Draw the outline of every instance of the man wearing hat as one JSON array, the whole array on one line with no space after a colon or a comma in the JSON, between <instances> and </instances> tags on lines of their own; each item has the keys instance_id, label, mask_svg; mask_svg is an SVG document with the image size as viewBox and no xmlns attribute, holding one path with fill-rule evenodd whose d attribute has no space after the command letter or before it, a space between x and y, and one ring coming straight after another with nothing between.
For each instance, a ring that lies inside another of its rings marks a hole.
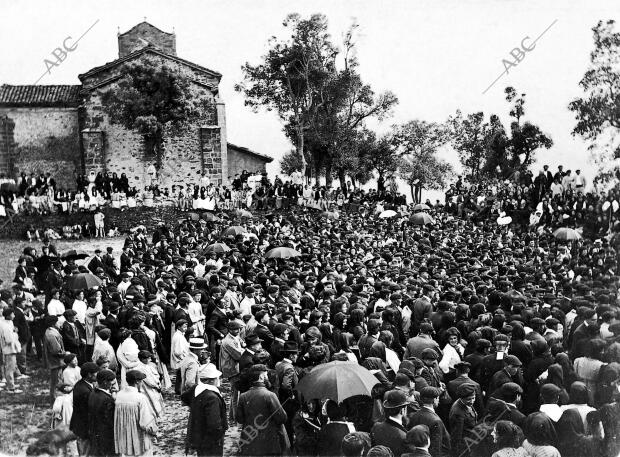
<instances>
[{"instance_id":1,"label":"man wearing hat","mask_svg":"<svg viewBox=\"0 0 620 457\"><path fill-rule=\"evenodd\" d=\"M91 273L96 274L97 269L100 268L105 270L106 265L104 263L101 257L102 257L102 253L101 249L98 248L94 250L95 255L90 261L87 266Z\"/></svg>"},{"instance_id":2,"label":"man wearing hat","mask_svg":"<svg viewBox=\"0 0 620 457\"><path fill-rule=\"evenodd\" d=\"M458 398L457 390L460 385L467 383L474 385L476 392L476 397L474 405L477 414L482 415L484 407L482 399L482 392L479 384L468 376L471 369L471 363L463 361L455 364L456 376L454 380L448 382L447 386L447 390L451 398Z\"/></svg>"},{"instance_id":3,"label":"man wearing hat","mask_svg":"<svg viewBox=\"0 0 620 457\"><path fill-rule=\"evenodd\" d=\"M407 342L404 357L405 359L413 357L420 357L423 350L429 348L434 350L440 357L442 353L438 343L432 338L432 335L434 330L432 325L428 322L424 322L418 325L419 333L417 336L410 338Z\"/></svg>"},{"instance_id":4,"label":"man wearing hat","mask_svg":"<svg viewBox=\"0 0 620 457\"><path fill-rule=\"evenodd\" d=\"M153 438L158 430L155 417L145 395L141 393L141 384L146 376L143 372L133 369L126 372L126 379L127 385L118 392L116 399L116 405L114 419L115 450L117 454L121 454L125 456L140 456L152 453L153 445Z\"/></svg>"},{"instance_id":5,"label":"man wearing hat","mask_svg":"<svg viewBox=\"0 0 620 457\"><path fill-rule=\"evenodd\" d=\"M227 326L229 320L225 308L226 304L221 300L217 300L215 309L212 312L207 325L207 334L209 335L210 349L216 363L219 363L219 355L222 341L228 332L226 325Z\"/></svg>"},{"instance_id":6,"label":"man wearing hat","mask_svg":"<svg viewBox=\"0 0 620 457\"><path fill-rule=\"evenodd\" d=\"M182 401L190 407L190 411L187 428L186 451L190 448L196 451L198 456L223 456L224 435L228 427L226 408L226 403L219 390L221 373L212 363L201 367L198 372L199 382L189 390L183 393L181 397Z\"/></svg>"},{"instance_id":7,"label":"man wearing hat","mask_svg":"<svg viewBox=\"0 0 620 457\"><path fill-rule=\"evenodd\" d=\"M451 434L451 448L454 455L466 457L470 455L469 450L468 441L476 438L472 433L477 423L477 413L473 407L477 393L476 386L470 383L464 383L457 387L456 393L457 399L452 406L449 415L449 422Z\"/></svg>"},{"instance_id":8,"label":"man wearing hat","mask_svg":"<svg viewBox=\"0 0 620 457\"><path fill-rule=\"evenodd\" d=\"M400 390L391 390L385 393L383 404L386 420L374 424L371 430L372 444L375 446L383 445L391 449L394 455L400 455L405 452L406 429L403 425L403 420L409 404L406 393Z\"/></svg>"},{"instance_id":9,"label":"man wearing hat","mask_svg":"<svg viewBox=\"0 0 620 457\"><path fill-rule=\"evenodd\" d=\"M262 349L262 344L263 340L259 338L257 334L252 334L245 337L245 349L240 358L239 363L239 372L241 373L250 368L253 364L253 357L256 352Z\"/></svg>"},{"instance_id":10,"label":"man wearing hat","mask_svg":"<svg viewBox=\"0 0 620 457\"><path fill-rule=\"evenodd\" d=\"M405 443L406 448L409 452L402 454L402 457L432 457L429 452L430 442L430 433L429 428L425 425L418 425L411 428L407 433Z\"/></svg>"},{"instance_id":11,"label":"man wearing hat","mask_svg":"<svg viewBox=\"0 0 620 457\"><path fill-rule=\"evenodd\" d=\"M96 374L97 386L90 394L88 400L88 434L90 441L90 447L89 454L95 456L110 456L115 454L114 427L114 421L115 401L112 395L112 387L116 379L114 372L108 369L102 369Z\"/></svg>"},{"instance_id":12,"label":"man wearing hat","mask_svg":"<svg viewBox=\"0 0 620 457\"><path fill-rule=\"evenodd\" d=\"M66 353L61 335L59 329L64 322L64 316L61 320L56 316L47 316L45 319L45 331L43 345L44 363L50 371L50 394L51 406L54 403L55 397L56 386L60 379L60 375L63 365L63 360Z\"/></svg>"},{"instance_id":13,"label":"man wearing hat","mask_svg":"<svg viewBox=\"0 0 620 457\"><path fill-rule=\"evenodd\" d=\"M175 385L175 392L179 395L188 390L198 383L198 372L200 367L210 362L210 354L205 343L203 338L190 338L188 350L187 354L178 365L177 378Z\"/></svg>"},{"instance_id":14,"label":"man wearing hat","mask_svg":"<svg viewBox=\"0 0 620 457\"><path fill-rule=\"evenodd\" d=\"M515 355L506 355L503 360L504 362L504 368L493 375L489 384L489 388L487 394L487 396L491 395L505 383L512 382L519 384L523 384L523 378L520 374L522 365L521 361Z\"/></svg>"},{"instance_id":15,"label":"man wearing hat","mask_svg":"<svg viewBox=\"0 0 620 457\"><path fill-rule=\"evenodd\" d=\"M77 312L72 309L67 309L63 314L65 321L60 331L63 338L64 347L67 351L78 355L78 359L81 363L83 360L83 349L85 345L85 334L79 326L81 326L76 320Z\"/></svg>"},{"instance_id":16,"label":"man wearing hat","mask_svg":"<svg viewBox=\"0 0 620 457\"><path fill-rule=\"evenodd\" d=\"M241 433L239 447L240 455L254 456L259 455L281 455L286 448L281 432L281 426L286 423L287 415L283 409L276 395L267 388L268 380L268 369L266 365L258 364L250 368L249 375L250 389L240 395L236 413L237 422L241 424Z\"/></svg>"},{"instance_id":17,"label":"man wearing hat","mask_svg":"<svg viewBox=\"0 0 620 457\"><path fill-rule=\"evenodd\" d=\"M513 382L509 382L502 385L489 400L488 406L488 410L502 410L502 419L511 421L520 427L522 427L526 417L519 409L518 406L520 404L523 393L521 386Z\"/></svg>"},{"instance_id":18,"label":"man wearing hat","mask_svg":"<svg viewBox=\"0 0 620 457\"><path fill-rule=\"evenodd\" d=\"M409 426L426 425L430 432L430 442L429 453L434 457L438 456L445 457L450 456L451 445L450 436L443 422L434 410L439 404L439 398L440 392L438 388L428 386L421 389L420 394L420 398L421 406L420 410L409 415Z\"/></svg>"},{"instance_id":19,"label":"man wearing hat","mask_svg":"<svg viewBox=\"0 0 620 457\"><path fill-rule=\"evenodd\" d=\"M70 429L77 437L78 452L80 456L88 455L90 446L88 431L88 400L93 389L99 367L94 362L85 362L81 368L81 374L82 378L75 384L73 391L73 412L70 424Z\"/></svg>"},{"instance_id":20,"label":"man wearing hat","mask_svg":"<svg viewBox=\"0 0 620 457\"><path fill-rule=\"evenodd\" d=\"M239 335L242 325L239 321L233 320L227 323L228 332L222 341L221 345L219 363L223 376L229 380L231 385L231 407L230 412L231 416L231 420L234 420L234 412L236 408L238 396L238 391L236 387L236 381L239 374L239 361L244 351L242 345Z\"/></svg>"},{"instance_id":21,"label":"man wearing hat","mask_svg":"<svg viewBox=\"0 0 620 457\"><path fill-rule=\"evenodd\" d=\"M283 347L279 350L283 360L276 363L275 368L279 383L278 397L288 417L286 428L289 435L289 439L293 440L293 435L292 420L298 409L298 404L295 398L294 390L299 380L297 369L294 365L296 363L299 352L297 343L293 341L285 341Z\"/></svg>"},{"instance_id":22,"label":"man wearing hat","mask_svg":"<svg viewBox=\"0 0 620 457\"><path fill-rule=\"evenodd\" d=\"M118 303L114 301L109 302L108 314L102 322L110 331L111 333L109 341L112 347L116 352L120 343L119 338L119 332L121 327L118 318L120 307Z\"/></svg>"}]
</instances>

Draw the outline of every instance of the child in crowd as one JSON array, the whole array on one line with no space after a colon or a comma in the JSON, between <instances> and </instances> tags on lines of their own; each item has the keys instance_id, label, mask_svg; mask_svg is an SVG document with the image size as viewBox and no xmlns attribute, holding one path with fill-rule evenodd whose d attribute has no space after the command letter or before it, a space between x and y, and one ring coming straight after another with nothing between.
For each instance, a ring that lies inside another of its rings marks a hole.
<instances>
[{"instance_id":1,"label":"child in crowd","mask_svg":"<svg viewBox=\"0 0 620 457\"><path fill-rule=\"evenodd\" d=\"M101 210L97 208L97 211L94 216L95 233L95 237L100 238L98 237L104 238L105 236L105 231L104 222L105 216Z\"/></svg>"},{"instance_id":2,"label":"child in crowd","mask_svg":"<svg viewBox=\"0 0 620 457\"><path fill-rule=\"evenodd\" d=\"M81 378L80 369L78 366L78 362L77 355L72 353L68 353L64 358L66 366L63 370L62 376L63 384L70 386L72 388Z\"/></svg>"}]
</instances>

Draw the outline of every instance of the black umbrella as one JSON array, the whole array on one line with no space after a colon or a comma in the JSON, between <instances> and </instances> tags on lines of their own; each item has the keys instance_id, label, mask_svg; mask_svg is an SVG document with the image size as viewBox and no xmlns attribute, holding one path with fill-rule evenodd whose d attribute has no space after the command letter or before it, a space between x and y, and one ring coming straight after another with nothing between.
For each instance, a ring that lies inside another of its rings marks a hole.
<instances>
[{"instance_id":1,"label":"black umbrella","mask_svg":"<svg viewBox=\"0 0 620 457\"><path fill-rule=\"evenodd\" d=\"M66 284L68 289L75 290L87 290L96 287L100 286L102 282L98 277L90 273L79 273L71 276L67 279Z\"/></svg>"},{"instance_id":2,"label":"black umbrella","mask_svg":"<svg viewBox=\"0 0 620 457\"><path fill-rule=\"evenodd\" d=\"M61 255L61 259L66 261L71 260L85 259L85 258L89 257L89 254L84 251L80 250L71 249Z\"/></svg>"}]
</instances>

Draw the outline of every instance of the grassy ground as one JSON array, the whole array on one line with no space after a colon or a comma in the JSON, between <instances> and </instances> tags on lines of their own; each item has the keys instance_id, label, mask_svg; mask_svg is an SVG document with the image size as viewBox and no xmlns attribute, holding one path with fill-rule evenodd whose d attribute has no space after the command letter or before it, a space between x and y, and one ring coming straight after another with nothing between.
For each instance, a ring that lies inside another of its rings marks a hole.
<instances>
[{"instance_id":1,"label":"grassy ground","mask_svg":"<svg viewBox=\"0 0 620 457\"><path fill-rule=\"evenodd\" d=\"M0 279L4 281L3 287L10 286L14 276L14 272L19 258L26 247L34 247L40 256L42 243L37 241L33 242L9 240L0 240ZM80 240L57 240L51 243L55 245L60 255L64 252L70 249L83 250L91 255L94 255L94 250L100 248L105 252L106 247L111 246L114 248L114 254L117 259L120 255L122 246L124 242L124 238L123 237L112 238ZM78 265L83 261L77 261Z\"/></svg>"}]
</instances>

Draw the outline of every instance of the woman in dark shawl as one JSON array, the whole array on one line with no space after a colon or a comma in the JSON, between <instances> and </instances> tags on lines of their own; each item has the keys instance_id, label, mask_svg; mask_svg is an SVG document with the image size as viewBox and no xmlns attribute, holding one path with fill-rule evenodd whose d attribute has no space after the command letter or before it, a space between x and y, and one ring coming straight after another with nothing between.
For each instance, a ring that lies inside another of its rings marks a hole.
<instances>
[{"instance_id":1,"label":"woman in dark shawl","mask_svg":"<svg viewBox=\"0 0 620 457\"><path fill-rule=\"evenodd\" d=\"M545 413L539 412L535 412L525 418L523 430L526 438L522 446L532 457L544 456L549 457L562 457L556 446L557 442L557 434L553 422Z\"/></svg>"},{"instance_id":2,"label":"woman in dark shawl","mask_svg":"<svg viewBox=\"0 0 620 457\"><path fill-rule=\"evenodd\" d=\"M562 438L557 441L557 448L563 457L599 457L601 454L601 442L596 438L585 434L584 426L579 412L575 409L566 409L563 413L556 425L558 436Z\"/></svg>"}]
</instances>

